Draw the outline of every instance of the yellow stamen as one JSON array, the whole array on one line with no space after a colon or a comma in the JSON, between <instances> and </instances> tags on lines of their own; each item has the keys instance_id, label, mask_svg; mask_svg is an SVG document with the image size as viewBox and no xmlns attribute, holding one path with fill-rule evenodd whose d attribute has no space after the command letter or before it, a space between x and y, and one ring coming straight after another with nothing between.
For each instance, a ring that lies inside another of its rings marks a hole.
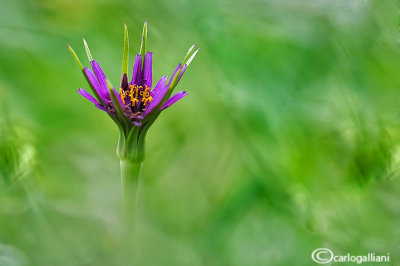
<instances>
[{"instance_id":1,"label":"yellow stamen","mask_svg":"<svg viewBox=\"0 0 400 266\"><path fill-rule=\"evenodd\" d=\"M150 89L152 89L146 86L145 85L145 90L140 91L140 89L143 89L143 86L138 86L134 84L135 85L129 85L129 90L125 92L122 91L122 89L120 89L121 97L126 97L127 95L130 99L132 106L135 106L137 102L143 102L144 106L145 106L150 102L151 102L153 98L150 95ZM139 95L143 98L139 101Z\"/></svg>"},{"instance_id":2,"label":"yellow stamen","mask_svg":"<svg viewBox=\"0 0 400 266\"><path fill-rule=\"evenodd\" d=\"M152 101L152 97L150 96L146 98L143 98L142 101L146 107L147 103Z\"/></svg>"},{"instance_id":3,"label":"yellow stamen","mask_svg":"<svg viewBox=\"0 0 400 266\"><path fill-rule=\"evenodd\" d=\"M139 100L135 98L134 98L132 94L129 95L132 103L132 107L133 106L138 102L139 102Z\"/></svg>"},{"instance_id":4,"label":"yellow stamen","mask_svg":"<svg viewBox=\"0 0 400 266\"><path fill-rule=\"evenodd\" d=\"M133 106L138 102L140 101L137 98L137 89L136 85L129 85L130 91L129 90L128 95L130 98L132 105ZM136 96L136 97L133 96L135 92Z\"/></svg>"},{"instance_id":5,"label":"yellow stamen","mask_svg":"<svg viewBox=\"0 0 400 266\"><path fill-rule=\"evenodd\" d=\"M145 85L145 90L140 92L141 97L142 95L142 99L141 101L145 104L143 105L147 105L147 103L152 101L152 97L150 95L150 91L149 93L150 88Z\"/></svg>"},{"instance_id":6,"label":"yellow stamen","mask_svg":"<svg viewBox=\"0 0 400 266\"><path fill-rule=\"evenodd\" d=\"M126 95L123 91L121 87L120 89L120 97L124 105L125 105L125 97Z\"/></svg>"},{"instance_id":7,"label":"yellow stamen","mask_svg":"<svg viewBox=\"0 0 400 266\"><path fill-rule=\"evenodd\" d=\"M135 98L138 98L139 87L135 87Z\"/></svg>"}]
</instances>

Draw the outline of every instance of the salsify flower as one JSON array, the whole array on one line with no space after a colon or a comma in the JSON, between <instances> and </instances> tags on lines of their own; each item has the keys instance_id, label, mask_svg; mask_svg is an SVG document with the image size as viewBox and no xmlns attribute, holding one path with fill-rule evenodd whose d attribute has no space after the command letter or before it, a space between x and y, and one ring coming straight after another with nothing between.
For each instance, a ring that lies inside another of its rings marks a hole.
<instances>
[{"instance_id":1,"label":"salsify flower","mask_svg":"<svg viewBox=\"0 0 400 266\"><path fill-rule=\"evenodd\" d=\"M131 138L135 137L136 139L143 138L149 127L157 117L160 112L172 105L187 95L186 91L180 91L171 97L172 92L180 80L185 71L198 51L194 45L190 48L182 63L178 65L170 78L163 76L153 88L152 65L152 52L146 52L147 34L147 23L144 24L140 53L136 55L131 79L129 81L127 76L129 47L128 34L126 24L124 28L124 46L121 83L118 89L112 86L97 61L93 59L92 55L85 40L83 39L86 52L89 59L92 70L87 67L83 67L76 54L69 45L68 47L84 74L92 90L93 95L81 88L77 92L93 103L99 109L105 112L115 121L121 132L119 147L117 153L120 158L143 160L143 151L138 151L138 147L134 143L130 143Z\"/></svg>"},{"instance_id":2,"label":"salsify flower","mask_svg":"<svg viewBox=\"0 0 400 266\"><path fill-rule=\"evenodd\" d=\"M124 44L121 81L118 89L114 87L104 73L97 61L93 58L85 39L83 39L85 48L92 70L87 67L83 67L78 57L70 45L67 46L81 69L89 84L93 95L81 88L77 92L90 101L99 109L105 112L111 117L118 127L120 132L117 154L121 161L121 172L123 180L123 193L128 194L132 194L132 190L131 185L127 184L128 188L124 188L124 182L133 183L129 175L139 178L142 161L144 160L144 144L147 132L150 127L162 111L169 107L187 95L186 91L181 91L171 96L174 89L177 85L185 71L199 50L193 45L188 51L182 63L178 65L170 78L164 76L159 79L155 86L153 86L152 65L152 52L146 51L147 37L147 23L145 23L143 29L140 51L135 57L132 75L128 80L128 62L129 48L128 31L126 25L124 25ZM127 206L125 208L133 208L133 206ZM132 205L132 202L126 204ZM134 199L126 199L132 201Z\"/></svg>"}]
</instances>

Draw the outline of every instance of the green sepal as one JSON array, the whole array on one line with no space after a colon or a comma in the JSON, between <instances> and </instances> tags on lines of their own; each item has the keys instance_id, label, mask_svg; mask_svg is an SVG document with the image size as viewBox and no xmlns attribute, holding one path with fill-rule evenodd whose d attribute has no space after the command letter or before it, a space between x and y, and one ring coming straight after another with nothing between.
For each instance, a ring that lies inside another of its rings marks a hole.
<instances>
[{"instance_id":1,"label":"green sepal","mask_svg":"<svg viewBox=\"0 0 400 266\"><path fill-rule=\"evenodd\" d=\"M180 75L184 65L186 65L187 68L198 52L200 50L198 49L194 51L195 47L197 46L193 45L189 48L189 49L183 60L179 69L171 82L167 92L162 100L155 109L155 110L159 110L164 103L168 100L177 84L178 79Z\"/></svg>"},{"instance_id":2,"label":"green sepal","mask_svg":"<svg viewBox=\"0 0 400 266\"><path fill-rule=\"evenodd\" d=\"M116 96L114 92L114 89L109 79L106 79L106 81L111 99L115 107L117 114L121 121L123 121L124 125L125 125L124 129L127 130L131 128L132 126L132 124L124 114L124 112L122 109L118 99L117 100Z\"/></svg>"},{"instance_id":3,"label":"green sepal","mask_svg":"<svg viewBox=\"0 0 400 266\"><path fill-rule=\"evenodd\" d=\"M83 66L80 61L78 57L72 47L69 44L67 45L68 49L74 58L80 69L83 70Z\"/></svg>"},{"instance_id":4,"label":"green sepal","mask_svg":"<svg viewBox=\"0 0 400 266\"><path fill-rule=\"evenodd\" d=\"M116 153L119 159L121 160L125 158L125 153L126 139L124 131L121 126L118 126L119 130L119 136L117 148Z\"/></svg>"},{"instance_id":5,"label":"green sepal","mask_svg":"<svg viewBox=\"0 0 400 266\"><path fill-rule=\"evenodd\" d=\"M145 119L140 127L134 126L127 131L124 135L120 132L120 136L120 140L119 145L117 149L117 153L118 157L122 160L127 160L133 162L143 162L145 158L145 144L147 133L149 129L156 119L160 113L152 114L150 119ZM124 141L121 138L125 137Z\"/></svg>"},{"instance_id":6,"label":"green sepal","mask_svg":"<svg viewBox=\"0 0 400 266\"><path fill-rule=\"evenodd\" d=\"M179 78L180 74L182 70L182 66L184 65L181 65L181 66L177 73L173 79L168 89L166 96L168 95L169 98L169 96L172 92L175 87L176 87L178 78Z\"/></svg>"},{"instance_id":7,"label":"green sepal","mask_svg":"<svg viewBox=\"0 0 400 266\"><path fill-rule=\"evenodd\" d=\"M124 75L122 74L127 74L128 70L129 51L129 41L127 25L125 23L124 26L124 41L123 56L121 73L122 77Z\"/></svg>"},{"instance_id":8,"label":"green sepal","mask_svg":"<svg viewBox=\"0 0 400 266\"><path fill-rule=\"evenodd\" d=\"M182 64L186 64L187 68L188 67L198 52L200 48L198 48L190 57L187 61Z\"/></svg>"},{"instance_id":9,"label":"green sepal","mask_svg":"<svg viewBox=\"0 0 400 266\"><path fill-rule=\"evenodd\" d=\"M195 48L196 46L194 43L189 49L182 62L182 65L184 65L190 56L192 52Z\"/></svg>"},{"instance_id":10,"label":"green sepal","mask_svg":"<svg viewBox=\"0 0 400 266\"><path fill-rule=\"evenodd\" d=\"M139 159L144 160L145 156L145 145L147 134L148 131L152 124L154 123L155 119L144 123L140 129L140 132L139 137L137 142L137 146L136 157ZM156 118L158 115L155 117Z\"/></svg>"},{"instance_id":11,"label":"green sepal","mask_svg":"<svg viewBox=\"0 0 400 266\"><path fill-rule=\"evenodd\" d=\"M146 54L147 37L147 22L144 22L143 30L142 33L142 37L140 49L140 52L139 52L142 56L142 65L144 61L145 52Z\"/></svg>"},{"instance_id":12,"label":"green sepal","mask_svg":"<svg viewBox=\"0 0 400 266\"><path fill-rule=\"evenodd\" d=\"M139 127L135 127L131 129L127 138L126 145L126 158L132 161L138 161L136 162L143 161L143 157L142 156L138 156L139 153L144 153L142 152L138 152L139 147L138 143L140 131L140 129Z\"/></svg>"},{"instance_id":13,"label":"green sepal","mask_svg":"<svg viewBox=\"0 0 400 266\"><path fill-rule=\"evenodd\" d=\"M176 86L177 85L177 81L181 73L183 67L185 64L187 68L198 52L200 50L198 49L194 51L194 50L196 46L194 45L192 45L189 49L184 59L181 64L181 66L177 74L172 81L168 90L169 93L167 93L168 97L169 97L173 90Z\"/></svg>"},{"instance_id":14,"label":"green sepal","mask_svg":"<svg viewBox=\"0 0 400 266\"><path fill-rule=\"evenodd\" d=\"M83 38L83 41L85 48L86 53L90 62L94 61L93 60L93 58L91 54L90 50L86 41L83 37L82 40Z\"/></svg>"},{"instance_id":15,"label":"green sepal","mask_svg":"<svg viewBox=\"0 0 400 266\"><path fill-rule=\"evenodd\" d=\"M84 72L84 69L78 57L73 49L70 45L67 45L68 48L74 58L76 62L80 68L88 83L95 97L99 102L100 103L104 106L104 102L103 101L96 90L95 89L92 85L91 83Z\"/></svg>"}]
</instances>

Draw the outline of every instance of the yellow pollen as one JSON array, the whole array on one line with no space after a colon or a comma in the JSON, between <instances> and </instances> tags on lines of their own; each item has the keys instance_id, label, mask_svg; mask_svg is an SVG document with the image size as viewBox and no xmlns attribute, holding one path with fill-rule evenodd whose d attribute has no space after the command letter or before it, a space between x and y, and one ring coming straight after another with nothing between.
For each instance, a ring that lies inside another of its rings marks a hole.
<instances>
[{"instance_id":1,"label":"yellow pollen","mask_svg":"<svg viewBox=\"0 0 400 266\"><path fill-rule=\"evenodd\" d=\"M140 94L142 97L142 103L143 101L144 105L147 105L147 103L152 101L152 97L150 95L150 91L149 93L150 88L145 85L145 90L140 92Z\"/></svg>"},{"instance_id":2,"label":"yellow pollen","mask_svg":"<svg viewBox=\"0 0 400 266\"><path fill-rule=\"evenodd\" d=\"M129 85L129 92L128 90L127 94L130 98L132 105L133 107L138 101L137 97L134 97L134 94L138 94L136 93L137 89L136 85Z\"/></svg>"},{"instance_id":3,"label":"yellow pollen","mask_svg":"<svg viewBox=\"0 0 400 266\"><path fill-rule=\"evenodd\" d=\"M149 92L151 88L145 86L145 90L140 91L140 89L143 89L143 86L131 85L129 85L129 90L125 92L120 88L120 94L124 104L125 104L125 98L127 95L130 99L132 106L137 105L135 104L142 101L145 107L149 102L151 102L153 98L150 96L150 92ZM139 95L143 97L142 98L139 102Z\"/></svg>"},{"instance_id":4,"label":"yellow pollen","mask_svg":"<svg viewBox=\"0 0 400 266\"><path fill-rule=\"evenodd\" d=\"M138 97L139 88L137 86L135 89L135 98L139 98Z\"/></svg>"},{"instance_id":5,"label":"yellow pollen","mask_svg":"<svg viewBox=\"0 0 400 266\"><path fill-rule=\"evenodd\" d=\"M129 95L132 103L132 107L133 106L138 102L139 102L139 100L135 98L134 98L132 94Z\"/></svg>"},{"instance_id":6,"label":"yellow pollen","mask_svg":"<svg viewBox=\"0 0 400 266\"><path fill-rule=\"evenodd\" d=\"M120 89L120 97L124 105L125 105L125 97L126 95L123 91L121 87Z\"/></svg>"},{"instance_id":7,"label":"yellow pollen","mask_svg":"<svg viewBox=\"0 0 400 266\"><path fill-rule=\"evenodd\" d=\"M146 107L147 103L152 101L152 97L150 96L146 98L143 98L142 101Z\"/></svg>"}]
</instances>

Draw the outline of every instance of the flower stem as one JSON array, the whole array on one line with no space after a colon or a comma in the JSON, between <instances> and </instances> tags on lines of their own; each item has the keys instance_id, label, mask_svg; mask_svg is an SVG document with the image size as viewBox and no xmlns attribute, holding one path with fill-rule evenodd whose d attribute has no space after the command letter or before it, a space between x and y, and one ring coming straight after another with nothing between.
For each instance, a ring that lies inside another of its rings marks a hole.
<instances>
[{"instance_id":1,"label":"flower stem","mask_svg":"<svg viewBox=\"0 0 400 266\"><path fill-rule=\"evenodd\" d=\"M129 160L120 160L121 176L122 195L123 201L123 217L126 225L132 229L135 225L136 211L137 199L139 179L141 174L142 162L133 161Z\"/></svg>"}]
</instances>

